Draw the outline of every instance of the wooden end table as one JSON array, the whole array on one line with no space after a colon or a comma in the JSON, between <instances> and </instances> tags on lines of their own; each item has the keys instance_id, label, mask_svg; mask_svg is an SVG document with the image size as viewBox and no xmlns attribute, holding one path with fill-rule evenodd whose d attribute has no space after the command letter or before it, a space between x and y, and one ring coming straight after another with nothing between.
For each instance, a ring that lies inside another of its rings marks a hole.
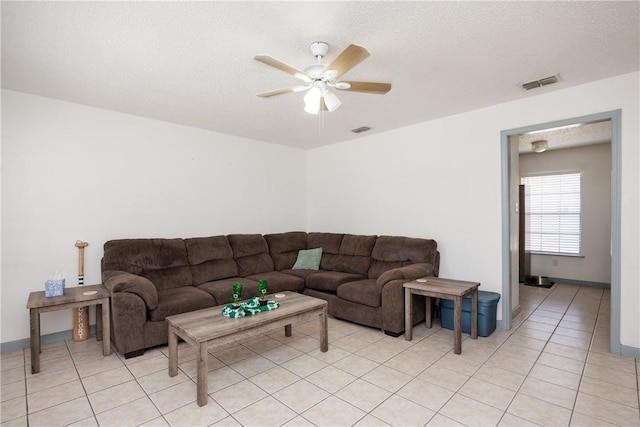
<instances>
[{"instance_id":1,"label":"wooden end table","mask_svg":"<svg viewBox=\"0 0 640 427\"><path fill-rule=\"evenodd\" d=\"M285 336L291 336L291 324L319 317L320 325L320 351L328 352L327 309L328 305L327 301L302 294L287 291L282 293L283 298L274 298L274 294L268 297L279 302L279 308L254 315L237 318L228 318L221 314L224 305L166 317L168 328L169 376L173 377L178 374L178 337L183 339L197 350L197 402L200 407L208 404L207 395L207 361L208 345L220 345L240 341L276 328L284 326Z\"/></svg>"},{"instance_id":2,"label":"wooden end table","mask_svg":"<svg viewBox=\"0 0 640 427\"><path fill-rule=\"evenodd\" d=\"M30 311L30 333L31 355L31 374L39 373L40 369L41 338L40 333L40 314L46 312L95 305L96 309L96 339L103 341L103 356L111 355L110 338L110 310L109 306L110 292L101 284L66 288L63 296L45 297L45 291L30 292L27 307ZM86 292L97 292L91 295L85 295Z\"/></svg>"},{"instance_id":3,"label":"wooden end table","mask_svg":"<svg viewBox=\"0 0 640 427\"><path fill-rule=\"evenodd\" d=\"M463 298L467 295L471 295L471 338L477 339L477 312L478 288L481 283L431 277L419 279L404 284L405 296L405 336L406 340L412 340L412 295L421 295L426 297L426 319L425 321L427 329L432 327L432 317L431 298L450 299L454 301L454 354L461 354L462 304Z\"/></svg>"}]
</instances>

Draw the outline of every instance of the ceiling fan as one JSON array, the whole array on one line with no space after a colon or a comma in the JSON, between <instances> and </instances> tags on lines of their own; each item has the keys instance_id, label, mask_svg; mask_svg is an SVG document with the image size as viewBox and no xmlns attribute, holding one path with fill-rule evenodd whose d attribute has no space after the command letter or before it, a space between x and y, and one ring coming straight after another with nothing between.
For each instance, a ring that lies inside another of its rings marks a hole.
<instances>
[{"instance_id":1,"label":"ceiling fan","mask_svg":"<svg viewBox=\"0 0 640 427\"><path fill-rule=\"evenodd\" d=\"M258 55L253 58L258 61L292 75L303 82L303 84L291 87L257 94L261 97L270 97L287 93L308 91L304 97L305 106L304 110L311 114L317 114L321 110L333 112L341 105L340 99L329 89L376 94L385 94L391 90L391 84L387 83L351 81L342 81L338 79L348 71L370 56L369 51L362 46L351 44L328 65L321 62L328 52L329 47L326 42L319 41L311 44L310 49L313 56L317 59L317 63L307 67L302 71L267 55Z\"/></svg>"}]
</instances>

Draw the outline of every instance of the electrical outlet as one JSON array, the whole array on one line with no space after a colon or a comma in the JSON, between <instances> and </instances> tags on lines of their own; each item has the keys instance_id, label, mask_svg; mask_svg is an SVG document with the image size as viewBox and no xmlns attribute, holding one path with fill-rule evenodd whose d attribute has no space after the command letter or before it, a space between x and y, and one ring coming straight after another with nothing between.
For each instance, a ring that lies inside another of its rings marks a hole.
<instances>
[{"instance_id":1,"label":"electrical outlet","mask_svg":"<svg viewBox=\"0 0 640 427\"><path fill-rule=\"evenodd\" d=\"M558 260L554 258L552 261L552 266L557 267L558 265Z\"/></svg>"}]
</instances>

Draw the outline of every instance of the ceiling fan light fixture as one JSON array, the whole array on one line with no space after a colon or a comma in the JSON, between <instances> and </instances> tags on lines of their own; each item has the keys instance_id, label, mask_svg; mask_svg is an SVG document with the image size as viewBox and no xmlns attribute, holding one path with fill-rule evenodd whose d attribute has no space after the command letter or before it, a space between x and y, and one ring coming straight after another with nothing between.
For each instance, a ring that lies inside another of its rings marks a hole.
<instances>
[{"instance_id":1,"label":"ceiling fan light fixture","mask_svg":"<svg viewBox=\"0 0 640 427\"><path fill-rule=\"evenodd\" d=\"M531 146L532 150L536 153L541 153L547 150L548 148L548 141L546 140L539 140L531 142Z\"/></svg>"},{"instance_id":2,"label":"ceiling fan light fixture","mask_svg":"<svg viewBox=\"0 0 640 427\"><path fill-rule=\"evenodd\" d=\"M333 93L327 90L323 93L323 99L328 111L331 112L335 111L336 109L340 107L341 103L341 102L337 96Z\"/></svg>"},{"instance_id":3,"label":"ceiling fan light fixture","mask_svg":"<svg viewBox=\"0 0 640 427\"><path fill-rule=\"evenodd\" d=\"M317 115L320 109L320 103L322 96L322 89L314 85L307 93L304 97L305 108L304 109L307 113Z\"/></svg>"}]
</instances>

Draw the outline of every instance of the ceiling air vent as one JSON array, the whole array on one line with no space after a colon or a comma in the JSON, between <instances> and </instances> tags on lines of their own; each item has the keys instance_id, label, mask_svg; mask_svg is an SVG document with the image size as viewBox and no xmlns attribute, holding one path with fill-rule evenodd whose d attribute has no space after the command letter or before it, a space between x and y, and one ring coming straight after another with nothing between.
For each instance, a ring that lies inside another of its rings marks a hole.
<instances>
[{"instance_id":1,"label":"ceiling air vent","mask_svg":"<svg viewBox=\"0 0 640 427\"><path fill-rule=\"evenodd\" d=\"M360 133L365 132L371 130L371 128L366 126L363 126L350 130L355 133Z\"/></svg>"},{"instance_id":2,"label":"ceiling air vent","mask_svg":"<svg viewBox=\"0 0 640 427\"><path fill-rule=\"evenodd\" d=\"M521 84L522 89L529 90L548 85L556 83L559 81L557 75L542 78L524 83Z\"/></svg>"}]
</instances>

